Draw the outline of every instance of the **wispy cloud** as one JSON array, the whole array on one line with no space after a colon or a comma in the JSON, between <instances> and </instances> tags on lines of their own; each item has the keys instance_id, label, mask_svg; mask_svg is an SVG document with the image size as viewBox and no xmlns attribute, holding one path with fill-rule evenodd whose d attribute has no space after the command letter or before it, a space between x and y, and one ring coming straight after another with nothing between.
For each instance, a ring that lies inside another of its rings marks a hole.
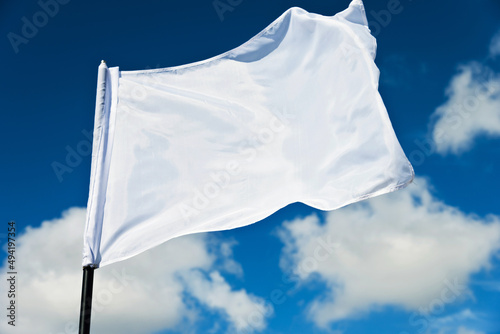
<instances>
[{"instance_id":1,"label":"wispy cloud","mask_svg":"<svg viewBox=\"0 0 500 334\"><path fill-rule=\"evenodd\" d=\"M491 57L495 57L499 55L500 55L500 29L492 39L490 45L489 52Z\"/></svg>"},{"instance_id":2,"label":"wispy cloud","mask_svg":"<svg viewBox=\"0 0 500 334\"><path fill-rule=\"evenodd\" d=\"M195 328L202 311L187 302L185 296L189 294L221 317L214 318L226 323L227 328L245 329L249 332L266 327L265 317L258 328L238 318L246 310L261 308L261 300L244 290L234 291L220 273L228 270L237 277L242 275L241 266L231 258L233 242L221 241L203 234L199 234L175 239L129 260L98 269L95 273L92 324L92 331L96 333L152 333L164 329L175 329L187 333L187 328ZM82 232L85 219L85 209L73 208L64 212L61 218L43 222L39 228L29 228L17 239L18 279L18 305L20 305L18 333L54 333L75 332L77 327L81 287ZM6 320L0 323L0 333L8 332ZM0 287L0 294L6 295L3 283ZM212 300L224 301L224 305L210 302ZM6 273L5 263L0 272ZM203 289L204 294L197 293L199 288ZM212 273L207 277L203 272Z\"/></svg>"},{"instance_id":3,"label":"wispy cloud","mask_svg":"<svg viewBox=\"0 0 500 334\"><path fill-rule=\"evenodd\" d=\"M436 320L435 325L438 326L454 325L458 323L464 322L464 321L477 319L477 316L469 309L465 309L461 311L460 312L443 317L440 318Z\"/></svg>"},{"instance_id":4,"label":"wispy cloud","mask_svg":"<svg viewBox=\"0 0 500 334\"><path fill-rule=\"evenodd\" d=\"M437 200L430 192L428 182L420 177L414 185L396 193L368 200L327 214L323 225L316 215L284 223L280 236L285 245L281 263L283 270L295 272L303 282L316 277L325 282L328 288L324 294L309 305L309 317L318 326L325 327L338 320L355 317L383 306L398 306L413 312L408 324L418 330L430 327L429 316L435 317L443 313L446 305L468 298L471 292L467 287L469 275L489 266L490 256L500 248L500 218L494 215L484 219L464 213ZM327 258L317 246L319 236L327 236L339 245ZM324 261L307 261L319 254Z\"/></svg>"},{"instance_id":5,"label":"wispy cloud","mask_svg":"<svg viewBox=\"0 0 500 334\"><path fill-rule=\"evenodd\" d=\"M481 332L469 329L465 327L461 326L460 326L457 331L457 334L486 334L483 332Z\"/></svg>"},{"instance_id":6,"label":"wispy cloud","mask_svg":"<svg viewBox=\"0 0 500 334\"><path fill-rule=\"evenodd\" d=\"M486 291L491 292L500 292L500 281L476 281L472 283L480 287Z\"/></svg>"},{"instance_id":7,"label":"wispy cloud","mask_svg":"<svg viewBox=\"0 0 500 334\"><path fill-rule=\"evenodd\" d=\"M408 59L401 55L394 54L389 56L384 59L382 65L380 66L381 76L380 78L382 83L393 86L404 87L410 87L414 74L409 63Z\"/></svg>"},{"instance_id":8,"label":"wispy cloud","mask_svg":"<svg viewBox=\"0 0 500 334\"><path fill-rule=\"evenodd\" d=\"M461 311L450 315L435 319L432 324L432 328L428 332L432 333L441 334L485 334L485 332L475 329L471 329L480 326L484 326L484 320L482 319L475 313L469 309L465 309Z\"/></svg>"}]
</instances>

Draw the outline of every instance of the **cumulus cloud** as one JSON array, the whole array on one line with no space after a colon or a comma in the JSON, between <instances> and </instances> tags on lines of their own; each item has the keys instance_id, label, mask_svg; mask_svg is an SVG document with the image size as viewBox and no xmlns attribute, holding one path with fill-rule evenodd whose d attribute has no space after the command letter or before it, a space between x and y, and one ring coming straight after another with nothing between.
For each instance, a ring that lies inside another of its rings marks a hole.
<instances>
[{"instance_id":1,"label":"cumulus cloud","mask_svg":"<svg viewBox=\"0 0 500 334\"><path fill-rule=\"evenodd\" d=\"M492 137L500 137L500 75L489 67L478 62L473 62L459 67L458 71L451 80L445 92L447 98L446 102L437 108L431 117L430 127L433 146L438 153L444 155L449 153L457 155L471 149L474 140L481 135ZM489 57L494 58L500 54L500 30L492 39L490 44Z\"/></svg>"},{"instance_id":2,"label":"cumulus cloud","mask_svg":"<svg viewBox=\"0 0 500 334\"><path fill-rule=\"evenodd\" d=\"M129 260L98 269L95 274L92 323L92 333L152 333L166 328L188 332L185 328L192 328L201 313L200 309L187 301L185 296L189 295L201 302L228 321L227 327L248 330L265 328L265 318L259 328L240 319L246 311L262 309L262 300L243 290L233 291L220 272L228 270L237 277L242 275L241 266L231 258L233 242L217 240L204 234L198 234L175 239ZM85 219L85 209L73 208L63 213L61 218L43 222L39 228L29 228L17 239L18 291L17 302L20 308L16 333L76 333L81 289L82 230ZM11 329L4 320L0 325L0 332L4 333ZM0 295L6 295L5 285L0 285ZM7 270L5 262L0 271L4 277ZM213 302L219 298L227 304ZM200 286L205 290L203 295L199 291ZM211 273L208 277L201 274L205 272Z\"/></svg>"},{"instance_id":3,"label":"cumulus cloud","mask_svg":"<svg viewBox=\"0 0 500 334\"><path fill-rule=\"evenodd\" d=\"M266 326L265 317L272 314L272 310L267 308L263 299L254 297L248 294L245 290L233 291L229 285L217 271L211 272L208 280L199 270L192 270L186 278L190 293L205 305L211 308L223 310L234 325L236 330L240 332L252 330L263 330Z\"/></svg>"},{"instance_id":4,"label":"cumulus cloud","mask_svg":"<svg viewBox=\"0 0 500 334\"><path fill-rule=\"evenodd\" d=\"M470 275L490 266L490 255L500 249L500 218L492 215L484 218L466 214L437 200L430 192L428 182L419 177L414 185L395 193L375 198L325 214L323 223L316 214L284 223L279 234L285 245L281 258L281 269L297 276L301 284L310 280L320 280L327 286L325 293L310 304L308 314L311 320L320 327L326 327L338 320L356 317L384 306L395 306L413 312L409 323L421 330L429 326L424 315L438 316L448 304L468 298L472 292L466 287Z\"/></svg>"},{"instance_id":5,"label":"cumulus cloud","mask_svg":"<svg viewBox=\"0 0 500 334\"><path fill-rule=\"evenodd\" d=\"M444 104L437 108L431 119L432 137L438 153L443 154L459 154L471 148L474 141L478 136L483 135L494 137L500 136L500 76L488 67L475 62L459 67L459 72L453 77L446 91L447 100Z\"/></svg>"}]
</instances>

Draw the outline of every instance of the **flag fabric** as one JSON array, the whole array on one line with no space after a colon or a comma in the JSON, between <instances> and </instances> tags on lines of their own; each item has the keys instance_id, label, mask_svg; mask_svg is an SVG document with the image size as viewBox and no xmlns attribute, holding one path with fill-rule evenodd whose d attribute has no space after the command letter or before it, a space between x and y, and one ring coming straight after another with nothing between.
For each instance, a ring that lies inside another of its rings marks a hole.
<instances>
[{"instance_id":1,"label":"flag fabric","mask_svg":"<svg viewBox=\"0 0 500 334\"><path fill-rule=\"evenodd\" d=\"M297 8L289 9L255 37L235 49L210 59L182 66L142 71L121 71L118 67L108 68L102 63L99 72L90 189L84 238L83 265L102 266L131 257L173 238L187 234L236 228L259 221L291 203L300 202L321 210L332 210L360 200L403 188L413 180L413 170L396 137L378 89L379 72L374 62L376 42L369 30L362 1L354 0L346 10L334 16L322 16Z\"/></svg>"}]
</instances>

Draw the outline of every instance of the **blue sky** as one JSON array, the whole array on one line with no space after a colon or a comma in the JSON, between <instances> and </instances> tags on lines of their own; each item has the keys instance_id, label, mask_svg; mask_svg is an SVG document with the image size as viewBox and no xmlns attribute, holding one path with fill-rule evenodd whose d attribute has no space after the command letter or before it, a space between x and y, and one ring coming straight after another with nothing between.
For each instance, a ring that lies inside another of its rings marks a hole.
<instances>
[{"instance_id":1,"label":"blue sky","mask_svg":"<svg viewBox=\"0 0 500 334\"><path fill-rule=\"evenodd\" d=\"M327 213L299 204L290 205L261 222L235 230L179 238L129 260L96 271L94 333L393 333L486 334L500 333L500 217L497 172L500 168L500 2L491 0L465 1L384 0L364 1L372 32L378 39L377 64L381 70L380 91L401 144L414 167L418 179L407 189ZM220 0L231 9L218 14L212 1L84 1L4 1L0 2L1 68L0 99L2 114L1 213L0 243L4 244L9 219L18 222L19 319L15 329L0 322L1 333L73 333L78 314L81 283L81 242L90 175L89 132L93 127L97 67L101 59L123 70L167 67L209 58L240 45L259 32L292 5L320 14L332 15L348 7L349 1L257 1ZM66 165L72 170L62 174L54 172L54 162ZM314 257L315 249L326 243L326 257ZM0 287L2 304L7 302L4 285ZM68 166L68 152L75 152ZM25 25L38 22L31 30Z\"/></svg>"}]
</instances>

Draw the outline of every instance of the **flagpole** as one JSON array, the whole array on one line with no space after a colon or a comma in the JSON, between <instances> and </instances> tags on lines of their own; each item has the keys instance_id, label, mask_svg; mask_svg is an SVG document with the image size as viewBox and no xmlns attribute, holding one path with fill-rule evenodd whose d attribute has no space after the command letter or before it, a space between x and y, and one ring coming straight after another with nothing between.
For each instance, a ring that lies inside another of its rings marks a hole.
<instances>
[{"instance_id":1,"label":"flagpole","mask_svg":"<svg viewBox=\"0 0 500 334\"><path fill-rule=\"evenodd\" d=\"M83 267L82 291L81 300L80 316L79 325L79 334L89 334L90 332L91 315L92 303L93 283L94 273L94 266L91 265Z\"/></svg>"},{"instance_id":2,"label":"flagpole","mask_svg":"<svg viewBox=\"0 0 500 334\"><path fill-rule=\"evenodd\" d=\"M89 334L90 332L93 288L94 271L99 265L91 264L83 267L82 289L79 325L79 334ZM96 100L96 111L95 115L96 123L101 119L104 111L106 87L107 66L105 61L103 59L98 69ZM95 166L91 167L95 169Z\"/></svg>"}]
</instances>

